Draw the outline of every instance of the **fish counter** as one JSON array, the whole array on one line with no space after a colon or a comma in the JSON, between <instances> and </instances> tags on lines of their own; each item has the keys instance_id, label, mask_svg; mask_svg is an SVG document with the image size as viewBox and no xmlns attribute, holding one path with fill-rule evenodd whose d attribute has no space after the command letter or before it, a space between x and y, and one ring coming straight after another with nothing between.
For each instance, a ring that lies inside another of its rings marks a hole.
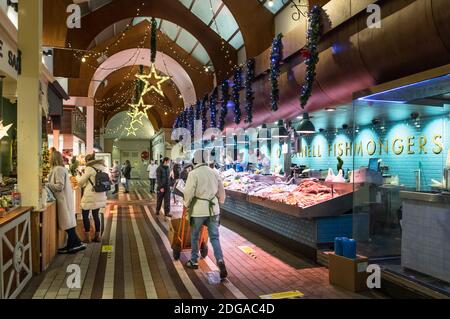
<instances>
[{"instance_id":1,"label":"fish counter","mask_svg":"<svg viewBox=\"0 0 450 319\"><path fill-rule=\"evenodd\" d=\"M328 183L313 179L295 179L285 180L279 176L251 175L247 173L236 173L227 171L221 174L227 194L227 200L221 208L225 216L235 219L270 238L284 245L288 245L292 249L316 261L317 249L328 248L333 244L335 237L351 237L353 228L352 202L353 196L353 185L349 183Z\"/></svg>"}]
</instances>

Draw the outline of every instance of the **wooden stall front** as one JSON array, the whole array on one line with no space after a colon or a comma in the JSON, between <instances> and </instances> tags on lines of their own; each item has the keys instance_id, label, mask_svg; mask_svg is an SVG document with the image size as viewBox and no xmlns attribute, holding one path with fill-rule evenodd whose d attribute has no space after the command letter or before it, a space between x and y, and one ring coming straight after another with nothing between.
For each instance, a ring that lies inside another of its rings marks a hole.
<instances>
[{"instance_id":1,"label":"wooden stall front","mask_svg":"<svg viewBox=\"0 0 450 319\"><path fill-rule=\"evenodd\" d=\"M11 299L17 297L24 287L32 277L32 251L30 223L31 207L20 207L8 213L5 217L0 218L0 299Z\"/></svg>"},{"instance_id":2,"label":"wooden stall front","mask_svg":"<svg viewBox=\"0 0 450 319\"><path fill-rule=\"evenodd\" d=\"M33 261L33 273L37 274L45 270L49 267L56 255L58 248L64 247L65 233L58 228L57 219L56 203L49 203L41 210L33 211L31 215L31 229L33 253L32 255Z\"/></svg>"}]
</instances>

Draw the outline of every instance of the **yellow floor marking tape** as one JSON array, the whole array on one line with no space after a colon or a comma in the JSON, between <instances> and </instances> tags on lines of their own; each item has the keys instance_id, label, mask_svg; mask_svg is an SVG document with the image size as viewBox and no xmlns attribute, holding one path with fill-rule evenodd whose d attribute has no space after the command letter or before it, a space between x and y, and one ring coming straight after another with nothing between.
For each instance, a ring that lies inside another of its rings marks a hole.
<instances>
[{"instance_id":1,"label":"yellow floor marking tape","mask_svg":"<svg viewBox=\"0 0 450 319\"><path fill-rule=\"evenodd\" d=\"M254 252L254 251L251 247L247 246L238 246L238 248L246 254L253 254Z\"/></svg>"},{"instance_id":2,"label":"yellow floor marking tape","mask_svg":"<svg viewBox=\"0 0 450 319\"><path fill-rule=\"evenodd\" d=\"M102 247L102 253L108 253L113 251L113 246L109 245L105 245L103 246Z\"/></svg>"},{"instance_id":3,"label":"yellow floor marking tape","mask_svg":"<svg viewBox=\"0 0 450 319\"><path fill-rule=\"evenodd\" d=\"M304 296L304 294L296 290L297 291L291 291L278 293L267 295L260 296L261 299L288 299L302 297Z\"/></svg>"}]
</instances>

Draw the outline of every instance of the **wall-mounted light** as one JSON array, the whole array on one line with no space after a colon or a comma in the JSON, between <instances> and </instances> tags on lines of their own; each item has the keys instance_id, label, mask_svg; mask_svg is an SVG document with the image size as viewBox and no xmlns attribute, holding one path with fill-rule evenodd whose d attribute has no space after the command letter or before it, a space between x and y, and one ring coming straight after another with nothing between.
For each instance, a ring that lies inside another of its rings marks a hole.
<instances>
[{"instance_id":1,"label":"wall-mounted light","mask_svg":"<svg viewBox=\"0 0 450 319\"><path fill-rule=\"evenodd\" d=\"M258 140L270 140L271 138L271 134L270 130L267 129L267 125L266 124L262 124L261 129L259 131L258 136Z\"/></svg>"},{"instance_id":2,"label":"wall-mounted light","mask_svg":"<svg viewBox=\"0 0 450 319\"><path fill-rule=\"evenodd\" d=\"M279 120L278 123L278 133L275 128L273 134L272 132L272 137L277 138L285 138L289 137L289 133L287 129L286 129L284 125L283 120Z\"/></svg>"}]
</instances>

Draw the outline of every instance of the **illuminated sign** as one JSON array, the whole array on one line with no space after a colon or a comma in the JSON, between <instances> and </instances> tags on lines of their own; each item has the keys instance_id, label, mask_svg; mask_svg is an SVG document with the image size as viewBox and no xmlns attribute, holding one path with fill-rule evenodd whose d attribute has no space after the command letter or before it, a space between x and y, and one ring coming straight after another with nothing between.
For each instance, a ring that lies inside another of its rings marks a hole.
<instances>
[{"instance_id":1,"label":"illuminated sign","mask_svg":"<svg viewBox=\"0 0 450 319\"><path fill-rule=\"evenodd\" d=\"M326 145L322 143L313 143L310 145L304 145L301 150L297 155L300 157L307 157L320 158L324 156L332 157L343 156L364 156L385 155L393 154L398 156L405 154L411 155L420 154L428 154L432 153L438 155L444 151L443 138L441 134L434 134L431 139L424 135L414 136L406 136L404 137L398 136L391 139L384 139L380 138L376 139L371 138L367 139L362 139L356 142L338 142Z\"/></svg>"}]
</instances>

